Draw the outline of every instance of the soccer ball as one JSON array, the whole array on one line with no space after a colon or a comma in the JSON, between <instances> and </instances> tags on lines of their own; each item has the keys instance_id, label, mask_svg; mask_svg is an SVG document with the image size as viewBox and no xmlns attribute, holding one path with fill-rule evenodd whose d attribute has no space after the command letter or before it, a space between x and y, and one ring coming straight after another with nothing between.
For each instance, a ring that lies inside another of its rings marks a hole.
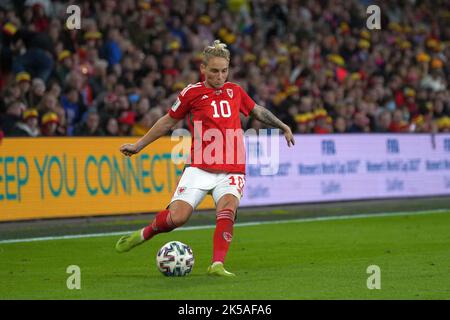
<instances>
[{"instance_id":1,"label":"soccer ball","mask_svg":"<svg viewBox=\"0 0 450 320\"><path fill-rule=\"evenodd\" d=\"M157 254L156 259L157 266L160 272L166 276L185 276L189 274L192 270L194 263L194 257L192 249L187 245L178 241L170 241L160 248Z\"/></svg>"}]
</instances>

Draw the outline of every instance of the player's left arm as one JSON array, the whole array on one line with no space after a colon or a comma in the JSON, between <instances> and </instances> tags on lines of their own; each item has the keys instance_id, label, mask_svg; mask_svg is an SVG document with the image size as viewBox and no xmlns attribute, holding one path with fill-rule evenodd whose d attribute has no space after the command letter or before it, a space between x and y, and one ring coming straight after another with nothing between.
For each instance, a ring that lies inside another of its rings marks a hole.
<instances>
[{"instance_id":1,"label":"player's left arm","mask_svg":"<svg viewBox=\"0 0 450 320\"><path fill-rule=\"evenodd\" d=\"M250 115L265 124L269 126L274 127L279 129L283 132L289 147L295 145L294 137L291 130L289 126L284 123L279 119L271 112L267 109L257 104L255 104L254 108L251 110Z\"/></svg>"}]
</instances>

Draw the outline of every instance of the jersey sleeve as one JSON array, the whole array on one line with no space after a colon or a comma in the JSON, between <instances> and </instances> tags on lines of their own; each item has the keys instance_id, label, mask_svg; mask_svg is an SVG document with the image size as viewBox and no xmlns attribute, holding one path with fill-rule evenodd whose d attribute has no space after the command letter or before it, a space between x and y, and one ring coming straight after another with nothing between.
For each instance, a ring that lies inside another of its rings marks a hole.
<instances>
[{"instance_id":1,"label":"jersey sleeve","mask_svg":"<svg viewBox=\"0 0 450 320\"><path fill-rule=\"evenodd\" d=\"M176 100L171 107L168 112L170 116L171 117L177 119L183 119L189 113L191 106L189 100L186 96L182 94L184 92L182 91L178 96Z\"/></svg>"},{"instance_id":2,"label":"jersey sleeve","mask_svg":"<svg viewBox=\"0 0 450 320\"><path fill-rule=\"evenodd\" d=\"M255 102L243 89L239 86L241 100L240 103L240 112L244 114L246 116L248 116L253 109L256 103Z\"/></svg>"}]
</instances>

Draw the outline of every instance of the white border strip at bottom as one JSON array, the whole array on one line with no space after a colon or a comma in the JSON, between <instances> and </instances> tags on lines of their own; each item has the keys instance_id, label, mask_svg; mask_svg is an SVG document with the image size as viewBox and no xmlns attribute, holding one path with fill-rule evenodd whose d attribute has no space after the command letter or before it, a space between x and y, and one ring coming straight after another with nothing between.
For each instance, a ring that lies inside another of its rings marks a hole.
<instances>
[{"instance_id":1,"label":"white border strip at bottom","mask_svg":"<svg viewBox=\"0 0 450 320\"><path fill-rule=\"evenodd\" d=\"M450 211L450 209L437 209L431 210L405 212L399 212L362 214L358 214L337 216L330 216L306 218L279 220L266 221L256 222L236 223L234 227L249 226L254 226L268 224L298 223L305 222L318 221L341 220L364 218L370 218L392 216L404 216L415 215L432 214L448 212ZM103 233L57 236L41 237L20 239L0 240L0 244L33 242L40 241L59 240L70 239L87 238L123 235L137 230L132 230L130 231L113 232ZM195 230L215 228L215 225L207 225L201 226L182 227L173 231L180 231Z\"/></svg>"}]
</instances>

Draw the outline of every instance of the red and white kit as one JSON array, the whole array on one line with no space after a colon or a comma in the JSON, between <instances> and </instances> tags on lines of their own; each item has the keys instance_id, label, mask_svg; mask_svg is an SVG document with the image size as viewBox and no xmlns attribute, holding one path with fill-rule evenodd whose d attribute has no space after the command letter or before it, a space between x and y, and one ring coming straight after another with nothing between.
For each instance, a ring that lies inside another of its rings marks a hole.
<instances>
[{"instance_id":1,"label":"red and white kit","mask_svg":"<svg viewBox=\"0 0 450 320\"><path fill-rule=\"evenodd\" d=\"M190 165L184 171L171 201L183 200L191 204L195 208L210 191L216 203L225 194L233 194L240 200L245 181L245 151L244 142L240 119L240 112L247 117L256 104L239 85L227 81L222 88L218 89L206 87L203 82L190 85L180 92L176 101L168 112L172 118L181 119L187 117L192 138ZM217 148L219 142L221 147Z\"/></svg>"}]
</instances>

